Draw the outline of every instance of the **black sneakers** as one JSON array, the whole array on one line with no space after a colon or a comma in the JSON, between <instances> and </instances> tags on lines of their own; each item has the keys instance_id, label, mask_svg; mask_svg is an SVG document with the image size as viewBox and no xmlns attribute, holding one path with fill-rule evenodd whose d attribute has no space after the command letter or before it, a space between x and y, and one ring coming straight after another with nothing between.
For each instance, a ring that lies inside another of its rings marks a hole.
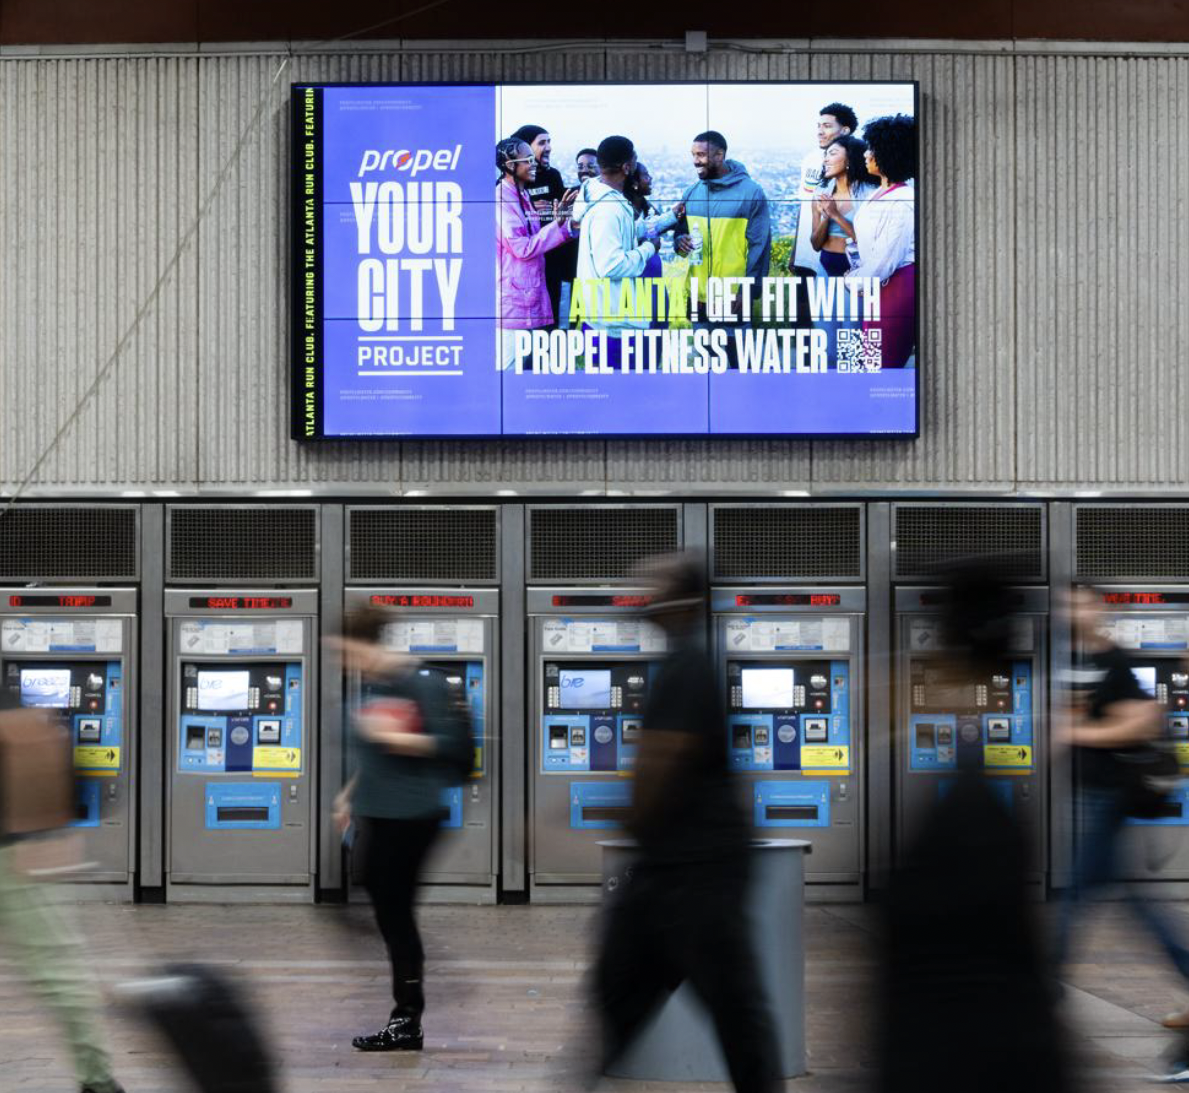
<instances>
[{"instance_id":1,"label":"black sneakers","mask_svg":"<svg viewBox=\"0 0 1189 1093\"><path fill-rule=\"evenodd\" d=\"M423 1032L418 1018L406 1017L392 1017L385 1029L371 1035L355 1037L352 1041L352 1046L359 1051L373 1052L392 1051L420 1051L423 1045Z\"/></svg>"}]
</instances>

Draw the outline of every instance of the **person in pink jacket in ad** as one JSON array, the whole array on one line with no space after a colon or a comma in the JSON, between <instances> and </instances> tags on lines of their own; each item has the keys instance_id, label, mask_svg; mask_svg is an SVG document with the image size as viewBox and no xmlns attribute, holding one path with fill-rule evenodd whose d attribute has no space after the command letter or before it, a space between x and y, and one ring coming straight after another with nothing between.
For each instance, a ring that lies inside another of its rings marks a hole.
<instances>
[{"instance_id":1,"label":"person in pink jacket in ad","mask_svg":"<svg viewBox=\"0 0 1189 1093\"><path fill-rule=\"evenodd\" d=\"M509 137L496 145L496 164L501 176L497 186L496 213L496 236L499 270L498 280L500 325L499 370L514 369L516 362L515 331L551 326L555 320L545 280L545 254L573 238L568 211L577 191L571 191L555 204L553 221L543 227L526 190L536 179L538 161L525 141Z\"/></svg>"}]
</instances>

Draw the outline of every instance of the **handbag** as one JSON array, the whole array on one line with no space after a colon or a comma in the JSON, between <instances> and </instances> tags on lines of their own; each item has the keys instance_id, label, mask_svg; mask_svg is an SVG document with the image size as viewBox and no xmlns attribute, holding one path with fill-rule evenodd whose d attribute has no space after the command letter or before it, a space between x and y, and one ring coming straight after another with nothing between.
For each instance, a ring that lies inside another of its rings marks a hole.
<instances>
[{"instance_id":1,"label":"handbag","mask_svg":"<svg viewBox=\"0 0 1189 1093\"><path fill-rule=\"evenodd\" d=\"M1170 745L1159 741L1112 753L1122 777L1123 809L1127 816L1137 819L1158 819L1166 814L1170 795L1181 783L1183 776L1178 758Z\"/></svg>"}]
</instances>

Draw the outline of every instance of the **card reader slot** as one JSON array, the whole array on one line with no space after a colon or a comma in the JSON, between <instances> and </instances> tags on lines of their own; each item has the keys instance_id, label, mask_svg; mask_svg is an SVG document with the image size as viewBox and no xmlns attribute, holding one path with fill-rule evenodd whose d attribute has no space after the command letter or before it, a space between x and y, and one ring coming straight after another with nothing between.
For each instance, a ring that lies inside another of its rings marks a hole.
<instances>
[{"instance_id":1,"label":"card reader slot","mask_svg":"<svg viewBox=\"0 0 1189 1093\"><path fill-rule=\"evenodd\" d=\"M216 809L218 822L268 822L270 818L268 806L229 806L225 807L221 806Z\"/></svg>"},{"instance_id":2,"label":"card reader slot","mask_svg":"<svg viewBox=\"0 0 1189 1093\"><path fill-rule=\"evenodd\" d=\"M812 805L766 805L765 810L765 818L769 820L780 820L817 821L819 812L818 806Z\"/></svg>"},{"instance_id":3,"label":"card reader slot","mask_svg":"<svg viewBox=\"0 0 1189 1093\"><path fill-rule=\"evenodd\" d=\"M584 822L609 822L622 823L626 821L629 809L625 807L605 806L582 806L582 818Z\"/></svg>"}]
</instances>

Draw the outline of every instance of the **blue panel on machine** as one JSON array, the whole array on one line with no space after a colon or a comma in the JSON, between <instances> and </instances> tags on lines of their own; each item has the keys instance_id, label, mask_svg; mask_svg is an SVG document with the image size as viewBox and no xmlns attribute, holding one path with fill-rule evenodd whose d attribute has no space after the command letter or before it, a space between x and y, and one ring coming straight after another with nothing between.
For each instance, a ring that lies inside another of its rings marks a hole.
<instances>
[{"instance_id":1,"label":"blue panel on machine","mask_svg":"<svg viewBox=\"0 0 1189 1093\"><path fill-rule=\"evenodd\" d=\"M482 775L486 769L487 755L485 721L485 693L484 666L481 661L467 662L465 677L466 692L471 716L473 743L476 750L476 763L475 776Z\"/></svg>"},{"instance_id":2,"label":"blue panel on machine","mask_svg":"<svg viewBox=\"0 0 1189 1093\"><path fill-rule=\"evenodd\" d=\"M590 769L594 771L610 772L618 770L617 749L618 723L615 714L595 714L590 719L591 730L590 747Z\"/></svg>"},{"instance_id":3,"label":"blue panel on machine","mask_svg":"<svg viewBox=\"0 0 1189 1093\"><path fill-rule=\"evenodd\" d=\"M253 770L253 737L252 733L253 721L252 716L232 716L227 719L226 761L225 769L230 772L247 772Z\"/></svg>"},{"instance_id":4,"label":"blue panel on machine","mask_svg":"<svg viewBox=\"0 0 1189 1093\"><path fill-rule=\"evenodd\" d=\"M956 751L957 717L949 712L924 715L912 715L910 719L909 736L911 755L910 765L912 770L937 771L949 771L956 768Z\"/></svg>"},{"instance_id":5,"label":"blue panel on machine","mask_svg":"<svg viewBox=\"0 0 1189 1093\"><path fill-rule=\"evenodd\" d=\"M96 828L100 826L100 814L101 782L98 778L76 778L75 789L76 817L71 826L83 828Z\"/></svg>"},{"instance_id":6,"label":"blue panel on machine","mask_svg":"<svg viewBox=\"0 0 1189 1093\"><path fill-rule=\"evenodd\" d=\"M447 811L447 815L443 817L440 827L448 829L462 828L462 799L463 789L459 786L446 788L442 791L441 798L443 806Z\"/></svg>"},{"instance_id":7,"label":"blue panel on machine","mask_svg":"<svg viewBox=\"0 0 1189 1093\"><path fill-rule=\"evenodd\" d=\"M1183 783L1168 796L1165 803L1164 814L1155 818L1149 819L1128 818L1127 823L1142 826L1189 826L1189 784Z\"/></svg>"},{"instance_id":8,"label":"blue panel on machine","mask_svg":"<svg viewBox=\"0 0 1189 1093\"><path fill-rule=\"evenodd\" d=\"M754 785L754 823L756 827L829 827L829 783L825 781L798 780L794 781L761 781Z\"/></svg>"},{"instance_id":9,"label":"blue panel on machine","mask_svg":"<svg viewBox=\"0 0 1189 1093\"><path fill-rule=\"evenodd\" d=\"M280 826L281 787L279 783L207 783L205 792L206 808L206 829L211 830L278 830Z\"/></svg>"},{"instance_id":10,"label":"blue panel on machine","mask_svg":"<svg viewBox=\"0 0 1189 1093\"><path fill-rule=\"evenodd\" d=\"M586 771L590 769L590 717L586 715L553 715L543 718L542 749L542 769L546 771Z\"/></svg>"},{"instance_id":11,"label":"blue panel on machine","mask_svg":"<svg viewBox=\"0 0 1189 1093\"><path fill-rule=\"evenodd\" d=\"M571 829L615 829L621 827L623 815L630 806L632 789L631 781L625 780L610 782L593 782L571 783L570 788L571 813L570 822Z\"/></svg>"}]
</instances>

